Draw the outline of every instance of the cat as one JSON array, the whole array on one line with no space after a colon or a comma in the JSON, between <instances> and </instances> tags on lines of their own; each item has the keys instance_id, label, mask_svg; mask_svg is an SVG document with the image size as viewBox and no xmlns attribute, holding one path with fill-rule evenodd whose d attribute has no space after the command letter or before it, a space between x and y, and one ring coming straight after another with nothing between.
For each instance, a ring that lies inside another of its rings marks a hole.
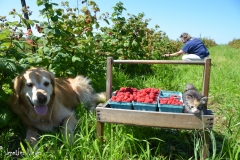
<instances>
[{"instance_id":1,"label":"cat","mask_svg":"<svg viewBox=\"0 0 240 160\"><path fill-rule=\"evenodd\" d=\"M201 113L203 114L206 109L205 108L206 102L207 104L208 97L204 96L201 94L199 92L194 86L194 85L189 83L189 84L186 85L185 90L183 94L183 100L184 108L183 113L190 113L192 114Z\"/></svg>"}]
</instances>

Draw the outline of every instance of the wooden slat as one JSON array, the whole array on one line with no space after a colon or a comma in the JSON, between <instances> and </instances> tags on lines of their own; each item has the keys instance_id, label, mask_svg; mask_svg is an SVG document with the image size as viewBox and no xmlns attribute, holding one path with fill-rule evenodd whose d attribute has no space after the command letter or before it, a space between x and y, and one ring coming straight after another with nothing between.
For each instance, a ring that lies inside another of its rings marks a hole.
<instances>
[{"instance_id":1,"label":"wooden slat","mask_svg":"<svg viewBox=\"0 0 240 160\"><path fill-rule=\"evenodd\" d=\"M112 57L108 57L107 60L107 71L106 75L107 73L106 78L106 101L110 99L112 95L112 71L113 59Z\"/></svg>"},{"instance_id":2,"label":"wooden slat","mask_svg":"<svg viewBox=\"0 0 240 160\"><path fill-rule=\"evenodd\" d=\"M108 108L106 104L105 107L97 107L96 110L97 117L97 121L104 123L104 122L111 123L126 124L130 125L151 126L166 128L187 129L205 129L207 128L212 129L213 125L213 115L199 115L197 116L192 114L163 112L138 111L134 110L115 109L109 108Z\"/></svg>"},{"instance_id":3,"label":"wooden slat","mask_svg":"<svg viewBox=\"0 0 240 160\"><path fill-rule=\"evenodd\" d=\"M197 65L203 65L206 63L203 61L190 61L174 60L113 60L113 63L124 64L182 64Z\"/></svg>"},{"instance_id":4,"label":"wooden slat","mask_svg":"<svg viewBox=\"0 0 240 160\"><path fill-rule=\"evenodd\" d=\"M205 63L204 67L203 78L202 95L209 97L208 96L209 91L210 79L211 63L211 59L207 58L209 59L205 59ZM205 107L207 110L207 103Z\"/></svg>"},{"instance_id":5,"label":"wooden slat","mask_svg":"<svg viewBox=\"0 0 240 160\"><path fill-rule=\"evenodd\" d=\"M204 70L203 74L204 72L203 76L203 80L202 93L204 96L208 96L209 88L210 77L211 63L211 58L210 60L209 58L205 60Z\"/></svg>"},{"instance_id":6,"label":"wooden slat","mask_svg":"<svg viewBox=\"0 0 240 160\"><path fill-rule=\"evenodd\" d=\"M104 123L103 123L99 121L97 121L97 134L100 138L101 137L103 136L104 128Z\"/></svg>"}]
</instances>

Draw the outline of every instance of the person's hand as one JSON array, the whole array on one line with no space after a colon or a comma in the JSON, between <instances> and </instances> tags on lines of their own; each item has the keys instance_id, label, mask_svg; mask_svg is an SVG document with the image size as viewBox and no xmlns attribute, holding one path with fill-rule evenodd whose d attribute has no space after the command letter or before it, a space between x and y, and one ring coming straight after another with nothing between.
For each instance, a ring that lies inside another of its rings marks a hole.
<instances>
[{"instance_id":1,"label":"person's hand","mask_svg":"<svg viewBox=\"0 0 240 160\"><path fill-rule=\"evenodd\" d=\"M164 54L164 57L170 57L170 54Z\"/></svg>"}]
</instances>

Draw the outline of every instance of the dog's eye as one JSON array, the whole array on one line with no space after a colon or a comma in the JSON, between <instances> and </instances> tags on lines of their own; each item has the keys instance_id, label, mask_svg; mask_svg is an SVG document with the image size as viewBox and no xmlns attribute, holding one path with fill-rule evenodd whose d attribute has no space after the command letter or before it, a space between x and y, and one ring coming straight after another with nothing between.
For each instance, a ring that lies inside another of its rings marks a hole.
<instances>
[{"instance_id":1,"label":"dog's eye","mask_svg":"<svg viewBox=\"0 0 240 160\"><path fill-rule=\"evenodd\" d=\"M46 87L49 86L49 82L44 82L44 86Z\"/></svg>"},{"instance_id":2,"label":"dog's eye","mask_svg":"<svg viewBox=\"0 0 240 160\"><path fill-rule=\"evenodd\" d=\"M26 84L27 86L32 88L33 87L33 83L28 83Z\"/></svg>"}]
</instances>

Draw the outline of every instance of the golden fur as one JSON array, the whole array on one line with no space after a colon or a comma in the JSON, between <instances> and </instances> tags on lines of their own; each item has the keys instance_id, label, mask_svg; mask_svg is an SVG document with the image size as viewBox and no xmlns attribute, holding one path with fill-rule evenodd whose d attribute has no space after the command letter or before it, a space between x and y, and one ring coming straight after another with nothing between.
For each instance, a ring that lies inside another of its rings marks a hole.
<instances>
[{"instance_id":1,"label":"golden fur","mask_svg":"<svg viewBox=\"0 0 240 160\"><path fill-rule=\"evenodd\" d=\"M50 72L41 68L33 68L25 71L14 79L14 92L9 101L11 108L20 118L27 128L26 138L29 143L34 147L37 141L38 130L46 131L50 131L54 128L63 125L63 133L66 137L64 128L67 128L68 132L70 135L71 140L73 140L73 133L77 120L74 114L74 110L81 102L85 104L90 110L94 110L97 104L105 100L105 94L98 94L94 93L93 89L90 84L90 80L82 76L78 76L75 78L55 78L53 73Z\"/></svg>"}]
</instances>

